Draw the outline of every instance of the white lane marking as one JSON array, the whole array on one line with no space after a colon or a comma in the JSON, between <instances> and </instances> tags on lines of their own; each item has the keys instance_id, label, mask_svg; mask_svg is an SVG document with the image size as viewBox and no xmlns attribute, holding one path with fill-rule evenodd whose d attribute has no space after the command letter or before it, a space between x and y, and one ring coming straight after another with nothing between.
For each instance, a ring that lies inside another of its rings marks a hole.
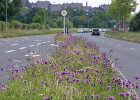
<instances>
[{"instance_id":1,"label":"white lane marking","mask_svg":"<svg viewBox=\"0 0 140 100\"><path fill-rule=\"evenodd\" d=\"M38 57L41 56L32 52L30 53L25 55L26 57L30 57L28 56L33 57Z\"/></svg>"},{"instance_id":2,"label":"white lane marking","mask_svg":"<svg viewBox=\"0 0 140 100\"><path fill-rule=\"evenodd\" d=\"M36 45L31 45L28 47L34 47Z\"/></svg>"},{"instance_id":3,"label":"white lane marking","mask_svg":"<svg viewBox=\"0 0 140 100\"><path fill-rule=\"evenodd\" d=\"M0 44L2 44L1 42Z\"/></svg>"},{"instance_id":4,"label":"white lane marking","mask_svg":"<svg viewBox=\"0 0 140 100\"><path fill-rule=\"evenodd\" d=\"M8 51L4 52L6 53L10 53L15 51L17 50L10 50Z\"/></svg>"},{"instance_id":5,"label":"white lane marking","mask_svg":"<svg viewBox=\"0 0 140 100\"><path fill-rule=\"evenodd\" d=\"M12 44L9 46L15 46L19 44L17 44Z\"/></svg>"},{"instance_id":6,"label":"white lane marking","mask_svg":"<svg viewBox=\"0 0 140 100\"><path fill-rule=\"evenodd\" d=\"M129 48L132 50L137 50L134 48Z\"/></svg>"},{"instance_id":7,"label":"white lane marking","mask_svg":"<svg viewBox=\"0 0 140 100\"><path fill-rule=\"evenodd\" d=\"M43 43L38 43L35 45L41 45Z\"/></svg>"},{"instance_id":8,"label":"white lane marking","mask_svg":"<svg viewBox=\"0 0 140 100\"><path fill-rule=\"evenodd\" d=\"M58 46L60 45L51 44L51 46Z\"/></svg>"},{"instance_id":9,"label":"white lane marking","mask_svg":"<svg viewBox=\"0 0 140 100\"><path fill-rule=\"evenodd\" d=\"M49 40L48 42L50 42Z\"/></svg>"},{"instance_id":10,"label":"white lane marking","mask_svg":"<svg viewBox=\"0 0 140 100\"><path fill-rule=\"evenodd\" d=\"M33 40L36 41L41 41L39 40Z\"/></svg>"},{"instance_id":11,"label":"white lane marking","mask_svg":"<svg viewBox=\"0 0 140 100\"><path fill-rule=\"evenodd\" d=\"M41 42L45 44L47 42Z\"/></svg>"},{"instance_id":12,"label":"white lane marking","mask_svg":"<svg viewBox=\"0 0 140 100\"><path fill-rule=\"evenodd\" d=\"M22 48L18 48L20 49L23 50L21 49L26 49L28 47L20 47Z\"/></svg>"},{"instance_id":13,"label":"white lane marking","mask_svg":"<svg viewBox=\"0 0 140 100\"><path fill-rule=\"evenodd\" d=\"M116 45L120 47L122 45Z\"/></svg>"}]
</instances>

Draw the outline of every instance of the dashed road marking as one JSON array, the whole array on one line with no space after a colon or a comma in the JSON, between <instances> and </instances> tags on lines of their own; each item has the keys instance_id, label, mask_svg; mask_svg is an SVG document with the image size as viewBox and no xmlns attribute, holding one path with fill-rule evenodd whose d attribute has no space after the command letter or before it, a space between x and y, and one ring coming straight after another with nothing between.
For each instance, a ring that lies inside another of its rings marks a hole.
<instances>
[{"instance_id":1,"label":"dashed road marking","mask_svg":"<svg viewBox=\"0 0 140 100\"><path fill-rule=\"evenodd\" d=\"M36 41L41 41L39 40L33 40Z\"/></svg>"},{"instance_id":2,"label":"dashed road marking","mask_svg":"<svg viewBox=\"0 0 140 100\"><path fill-rule=\"evenodd\" d=\"M41 42L45 44L47 42Z\"/></svg>"},{"instance_id":3,"label":"dashed road marking","mask_svg":"<svg viewBox=\"0 0 140 100\"><path fill-rule=\"evenodd\" d=\"M0 44L2 44L1 42Z\"/></svg>"},{"instance_id":4,"label":"dashed road marking","mask_svg":"<svg viewBox=\"0 0 140 100\"><path fill-rule=\"evenodd\" d=\"M12 44L9 46L15 46L19 44L17 44Z\"/></svg>"},{"instance_id":5,"label":"dashed road marking","mask_svg":"<svg viewBox=\"0 0 140 100\"><path fill-rule=\"evenodd\" d=\"M31 45L28 47L34 47L36 45Z\"/></svg>"},{"instance_id":6,"label":"dashed road marking","mask_svg":"<svg viewBox=\"0 0 140 100\"><path fill-rule=\"evenodd\" d=\"M21 49L26 49L28 47L20 47L22 48L18 48L20 49L23 50Z\"/></svg>"},{"instance_id":7,"label":"dashed road marking","mask_svg":"<svg viewBox=\"0 0 140 100\"><path fill-rule=\"evenodd\" d=\"M17 50L10 50L8 51L4 52L6 53L10 53L15 51Z\"/></svg>"},{"instance_id":8,"label":"dashed road marking","mask_svg":"<svg viewBox=\"0 0 140 100\"><path fill-rule=\"evenodd\" d=\"M116 45L120 47L122 45Z\"/></svg>"},{"instance_id":9,"label":"dashed road marking","mask_svg":"<svg viewBox=\"0 0 140 100\"><path fill-rule=\"evenodd\" d=\"M49 40L48 42L50 42Z\"/></svg>"},{"instance_id":10,"label":"dashed road marking","mask_svg":"<svg viewBox=\"0 0 140 100\"><path fill-rule=\"evenodd\" d=\"M43 43L38 43L35 45L41 45Z\"/></svg>"},{"instance_id":11,"label":"dashed road marking","mask_svg":"<svg viewBox=\"0 0 140 100\"><path fill-rule=\"evenodd\" d=\"M134 48L129 48L132 50L137 50Z\"/></svg>"},{"instance_id":12,"label":"dashed road marking","mask_svg":"<svg viewBox=\"0 0 140 100\"><path fill-rule=\"evenodd\" d=\"M39 57L41 56L32 52L30 53L25 55L25 57L30 57L28 56L33 57Z\"/></svg>"},{"instance_id":13,"label":"dashed road marking","mask_svg":"<svg viewBox=\"0 0 140 100\"><path fill-rule=\"evenodd\" d=\"M58 46L60 45L51 44L51 46Z\"/></svg>"}]
</instances>

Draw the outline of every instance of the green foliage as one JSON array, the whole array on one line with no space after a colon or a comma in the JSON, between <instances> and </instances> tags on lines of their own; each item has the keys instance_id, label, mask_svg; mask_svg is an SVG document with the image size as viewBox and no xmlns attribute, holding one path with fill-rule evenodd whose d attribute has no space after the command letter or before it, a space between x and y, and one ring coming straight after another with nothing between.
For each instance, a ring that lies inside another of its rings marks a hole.
<instances>
[{"instance_id":1,"label":"green foliage","mask_svg":"<svg viewBox=\"0 0 140 100\"><path fill-rule=\"evenodd\" d=\"M22 4L21 0L11 0L13 1L7 0L7 11L8 17L7 17L10 22L13 18L15 16L18 14L22 6ZM1 21L5 21L5 18L6 14L5 16L6 8L6 1L4 0L0 0L0 19Z\"/></svg>"},{"instance_id":2,"label":"green foliage","mask_svg":"<svg viewBox=\"0 0 140 100\"><path fill-rule=\"evenodd\" d=\"M112 2L107 12L107 15L110 16L112 17L110 18L117 20L119 22L120 20L121 23L125 22L126 24L126 21L130 18L131 12L134 12L136 8L136 1L134 0L112 0ZM126 26L121 25L124 27Z\"/></svg>"},{"instance_id":3,"label":"green foliage","mask_svg":"<svg viewBox=\"0 0 140 100\"><path fill-rule=\"evenodd\" d=\"M33 18L36 14L37 13L42 9L38 7L35 7L30 9L26 8L22 8L22 10L20 12L14 19L20 21L20 22L28 24L33 23Z\"/></svg>"},{"instance_id":4,"label":"green foliage","mask_svg":"<svg viewBox=\"0 0 140 100\"><path fill-rule=\"evenodd\" d=\"M130 24L130 31L135 31L133 32L137 31L140 31L140 11L132 20Z\"/></svg>"}]
</instances>

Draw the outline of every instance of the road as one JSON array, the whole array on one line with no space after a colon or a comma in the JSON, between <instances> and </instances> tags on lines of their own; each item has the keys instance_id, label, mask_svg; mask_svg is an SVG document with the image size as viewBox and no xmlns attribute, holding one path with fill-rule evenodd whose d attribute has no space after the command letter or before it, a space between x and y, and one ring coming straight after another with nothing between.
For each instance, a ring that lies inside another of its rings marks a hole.
<instances>
[{"instance_id":1,"label":"road","mask_svg":"<svg viewBox=\"0 0 140 100\"><path fill-rule=\"evenodd\" d=\"M135 81L135 76L140 76L140 45L139 43L135 43L121 40L114 39L106 37L103 36L103 32L101 36L91 36L91 34L90 33L87 33L83 34L77 34L78 36L82 36L87 38L90 41L92 41L96 43L98 47L99 45L102 52L108 52L112 49L114 51L113 56L113 58L119 58L118 65L122 68L120 69L121 71L125 76L128 80L135 82L136 80ZM138 82L139 86L140 84L140 79Z\"/></svg>"},{"instance_id":2,"label":"road","mask_svg":"<svg viewBox=\"0 0 140 100\"><path fill-rule=\"evenodd\" d=\"M0 81L4 82L5 81L8 79L8 74L6 69L5 68L6 65L9 64L8 58L9 60L9 58L13 60L15 63L20 61L21 62L24 64L26 63L25 57L26 58L29 56L28 51L33 52L33 51L37 53L33 56L35 57L46 56L50 56L51 52L53 52L57 46L57 45L52 44L54 43L53 39L54 40L55 35L52 34L52 35L31 36L25 37L14 38L4 39L0 39L0 69L3 68L5 69L2 71L0 71Z\"/></svg>"}]
</instances>

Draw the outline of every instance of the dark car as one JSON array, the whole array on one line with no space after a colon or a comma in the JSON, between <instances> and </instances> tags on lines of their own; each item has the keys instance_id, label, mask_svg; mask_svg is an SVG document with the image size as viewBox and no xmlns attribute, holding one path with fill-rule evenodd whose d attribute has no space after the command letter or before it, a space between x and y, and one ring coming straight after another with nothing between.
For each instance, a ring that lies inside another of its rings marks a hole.
<instances>
[{"instance_id":1,"label":"dark car","mask_svg":"<svg viewBox=\"0 0 140 100\"><path fill-rule=\"evenodd\" d=\"M89 33L89 30L88 29L84 29L83 32L85 33Z\"/></svg>"},{"instance_id":2,"label":"dark car","mask_svg":"<svg viewBox=\"0 0 140 100\"><path fill-rule=\"evenodd\" d=\"M92 34L92 36L95 35L101 36L100 35L99 29L93 29Z\"/></svg>"}]
</instances>

